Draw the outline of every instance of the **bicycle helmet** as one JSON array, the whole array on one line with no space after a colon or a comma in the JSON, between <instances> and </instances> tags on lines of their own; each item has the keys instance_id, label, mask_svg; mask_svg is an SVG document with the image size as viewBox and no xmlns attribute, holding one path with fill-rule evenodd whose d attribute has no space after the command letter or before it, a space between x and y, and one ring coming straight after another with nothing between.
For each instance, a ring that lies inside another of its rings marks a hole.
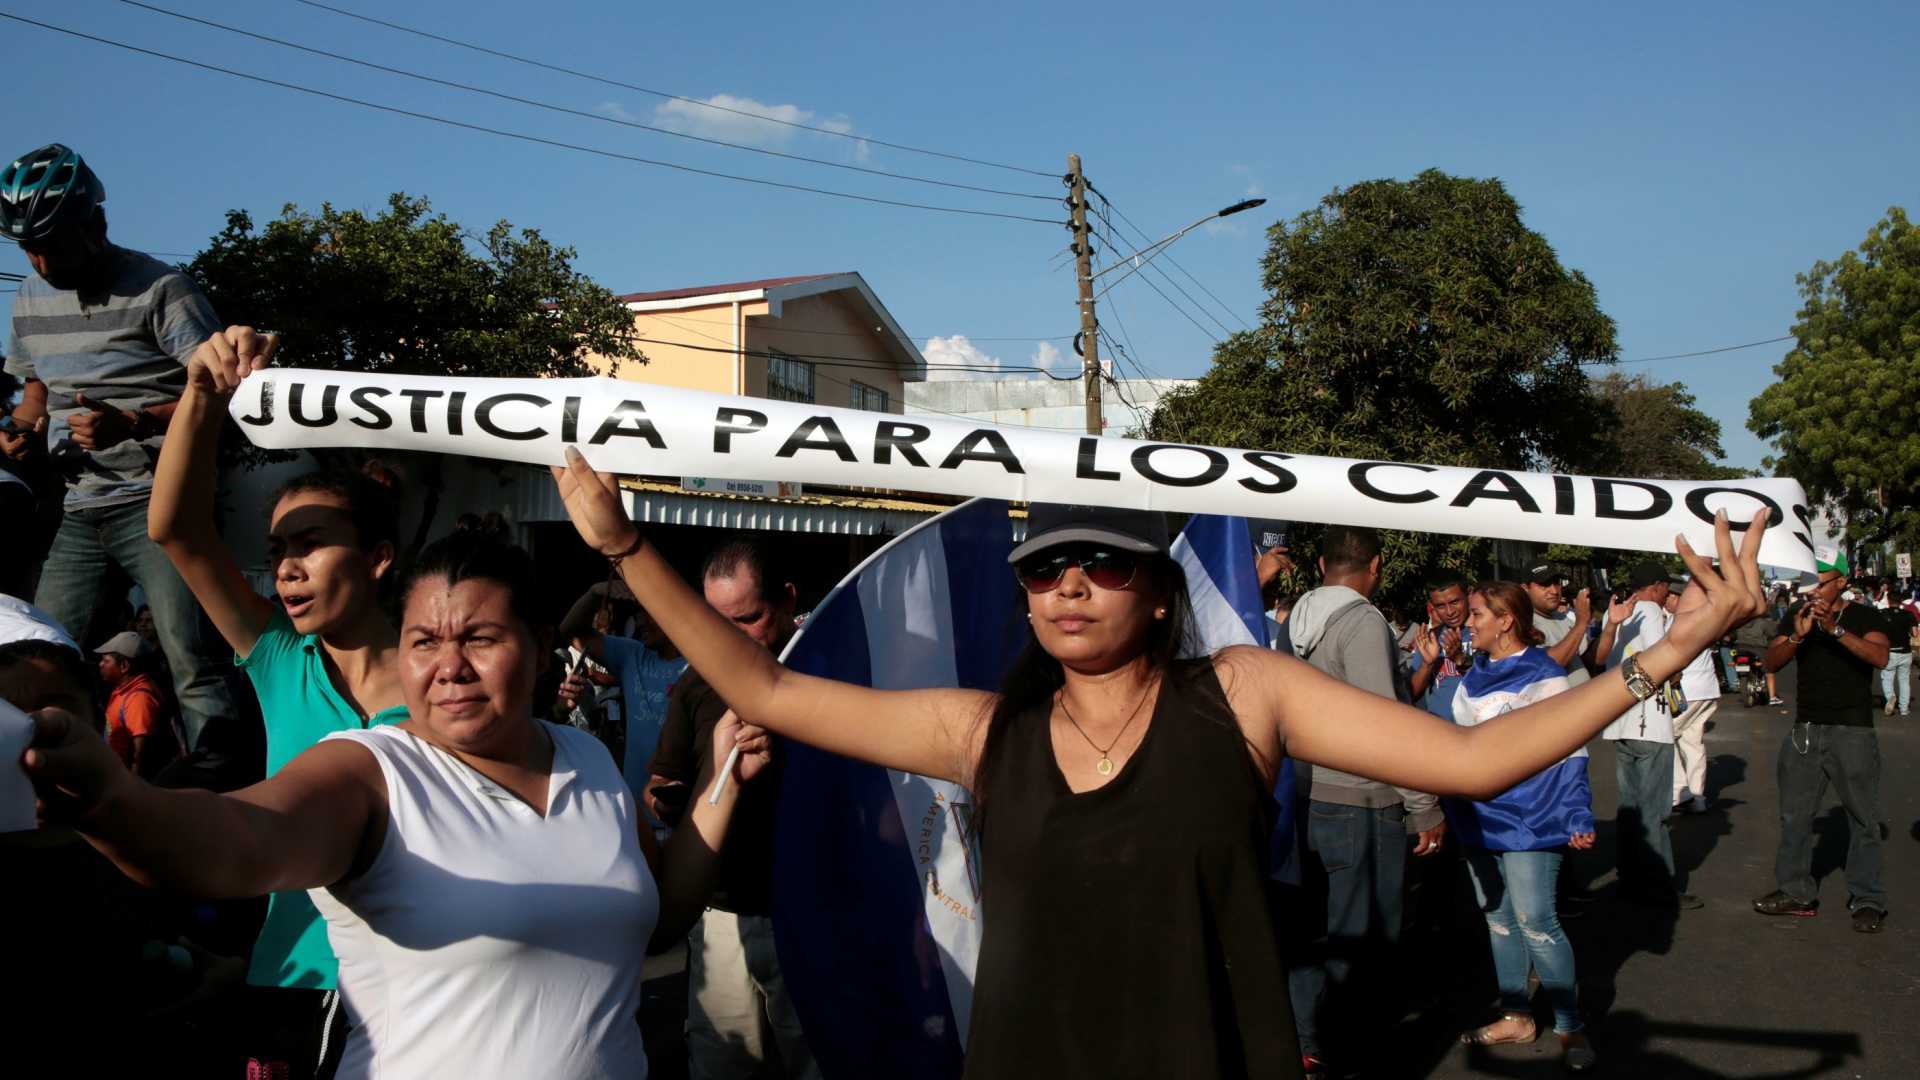
<instances>
[{"instance_id":1,"label":"bicycle helmet","mask_svg":"<svg viewBox=\"0 0 1920 1080\"><path fill-rule=\"evenodd\" d=\"M57 142L35 150L10 163L0 174L0 231L17 242L44 239L63 225L86 221L105 200L104 186L75 151Z\"/></svg>"}]
</instances>

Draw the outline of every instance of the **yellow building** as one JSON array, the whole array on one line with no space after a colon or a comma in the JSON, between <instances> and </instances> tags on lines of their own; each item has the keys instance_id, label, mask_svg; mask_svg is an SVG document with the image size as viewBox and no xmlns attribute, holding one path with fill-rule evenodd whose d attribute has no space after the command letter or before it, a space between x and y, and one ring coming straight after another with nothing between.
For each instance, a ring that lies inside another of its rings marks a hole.
<instances>
[{"instance_id":1,"label":"yellow building","mask_svg":"<svg viewBox=\"0 0 1920 1080\"><path fill-rule=\"evenodd\" d=\"M624 379L690 389L899 413L903 408L905 384L925 379L925 359L857 272L779 278L630 294L619 297L633 313L635 332L648 363L622 365L613 373ZM604 374L612 365L596 355L588 360Z\"/></svg>"}]
</instances>

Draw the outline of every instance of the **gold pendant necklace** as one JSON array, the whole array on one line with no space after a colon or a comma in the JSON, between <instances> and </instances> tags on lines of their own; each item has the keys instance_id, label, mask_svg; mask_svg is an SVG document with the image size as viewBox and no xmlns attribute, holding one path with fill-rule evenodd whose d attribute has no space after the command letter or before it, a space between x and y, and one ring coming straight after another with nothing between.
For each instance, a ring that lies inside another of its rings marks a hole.
<instances>
[{"instance_id":1,"label":"gold pendant necklace","mask_svg":"<svg viewBox=\"0 0 1920 1080\"><path fill-rule=\"evenodd\" d=\"M1150 684L1143 692L1125 723L1107 747L1101 747L1088 735L1072 714L1066 703L1063 690L1056 693L1056 700L1063 714L1074 728L1100 756L1095 766L1096 772L1102 776L1111 775L1116 766L1110 755L1111 751L1125 734L1139 714L1154 686Z\"/></svg>"}]
</instances>

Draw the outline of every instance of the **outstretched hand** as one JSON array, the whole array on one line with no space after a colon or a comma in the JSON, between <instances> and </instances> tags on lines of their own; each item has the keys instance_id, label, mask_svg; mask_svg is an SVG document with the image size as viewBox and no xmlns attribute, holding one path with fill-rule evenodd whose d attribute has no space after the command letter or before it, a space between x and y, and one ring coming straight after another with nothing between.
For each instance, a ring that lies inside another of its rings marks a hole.
<instances>
[{"instance_id":1,"label":"outstretched hand","mask_svg":"<svg viewBox=\"0 0 1920 1080\"><path fill-rule=\"evenodd\" d=\"M1739 626L1762 614L1767 606L1757 559L1771 512L1763 509L1751 522L1736 553L1729 523L1723 510L1715 516L1715 543L1718 565L1696 552L1683 536L1675 545L1692 578L1678 606L1666 638L1686 657L1691 658Z\"/></svg>"},{"instance_id":2,"label":"outstretched hand","mask_svg":"<svg viewBox=\"0 0 1920 1080\"><path fill-rule=\"evenodd\" d=\"M233 393L248 374L266 368L278 346L278 336L255 331L252 327L234 325L207 338L189 357L186 365L188 385L201 392L222 395Z\"/></svg>"},{"instance_id":3,"label":"outstretched hand","mask_svg":"<svg viewBox=\"0 0 1920 1080\"><path fill-rule=\"evenodd\" d=\"M612 474L596 472L573 446L565 449L567 465L551 467L559 495L579 535L593 549L606 556L613 556L632 548L639 534L619 498L617 482Z\"/></svg>"},{"instance_id":4,"label":"outstretched hand","mask_svg":"<svg viewBox=\"0 0 1920 1080\"><path fill-rule=\"evenodd\" d=\"M91 726L59 708L46 708L31 714L35 729L21 762L36 792L36 814L45 823L73 823L107 800L116 783L128 782L133 777Z\"/></svg>"}]
</instances>

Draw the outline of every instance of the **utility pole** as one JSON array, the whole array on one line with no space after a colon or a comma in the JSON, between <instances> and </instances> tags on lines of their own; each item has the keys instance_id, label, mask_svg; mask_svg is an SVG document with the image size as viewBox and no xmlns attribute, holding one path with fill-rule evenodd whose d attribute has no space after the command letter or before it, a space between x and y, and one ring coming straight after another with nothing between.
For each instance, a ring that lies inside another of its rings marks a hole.
<instances>
[{"instance_id":1,"label":"utility pole","mask_svg":"<svg viewBox=\"0 0 1920 1080\"><path fill-rule=\"evenodd\" d=\"M1076 261L1085 402L1085 420L1087 433L1096 435L1103 434L1101 370L1099 363L1098 334L1091 262L1092 240L1088 220L1087 187L1079 155L1068 154L1072 235Z\"/></svg>"}]
</instances>

